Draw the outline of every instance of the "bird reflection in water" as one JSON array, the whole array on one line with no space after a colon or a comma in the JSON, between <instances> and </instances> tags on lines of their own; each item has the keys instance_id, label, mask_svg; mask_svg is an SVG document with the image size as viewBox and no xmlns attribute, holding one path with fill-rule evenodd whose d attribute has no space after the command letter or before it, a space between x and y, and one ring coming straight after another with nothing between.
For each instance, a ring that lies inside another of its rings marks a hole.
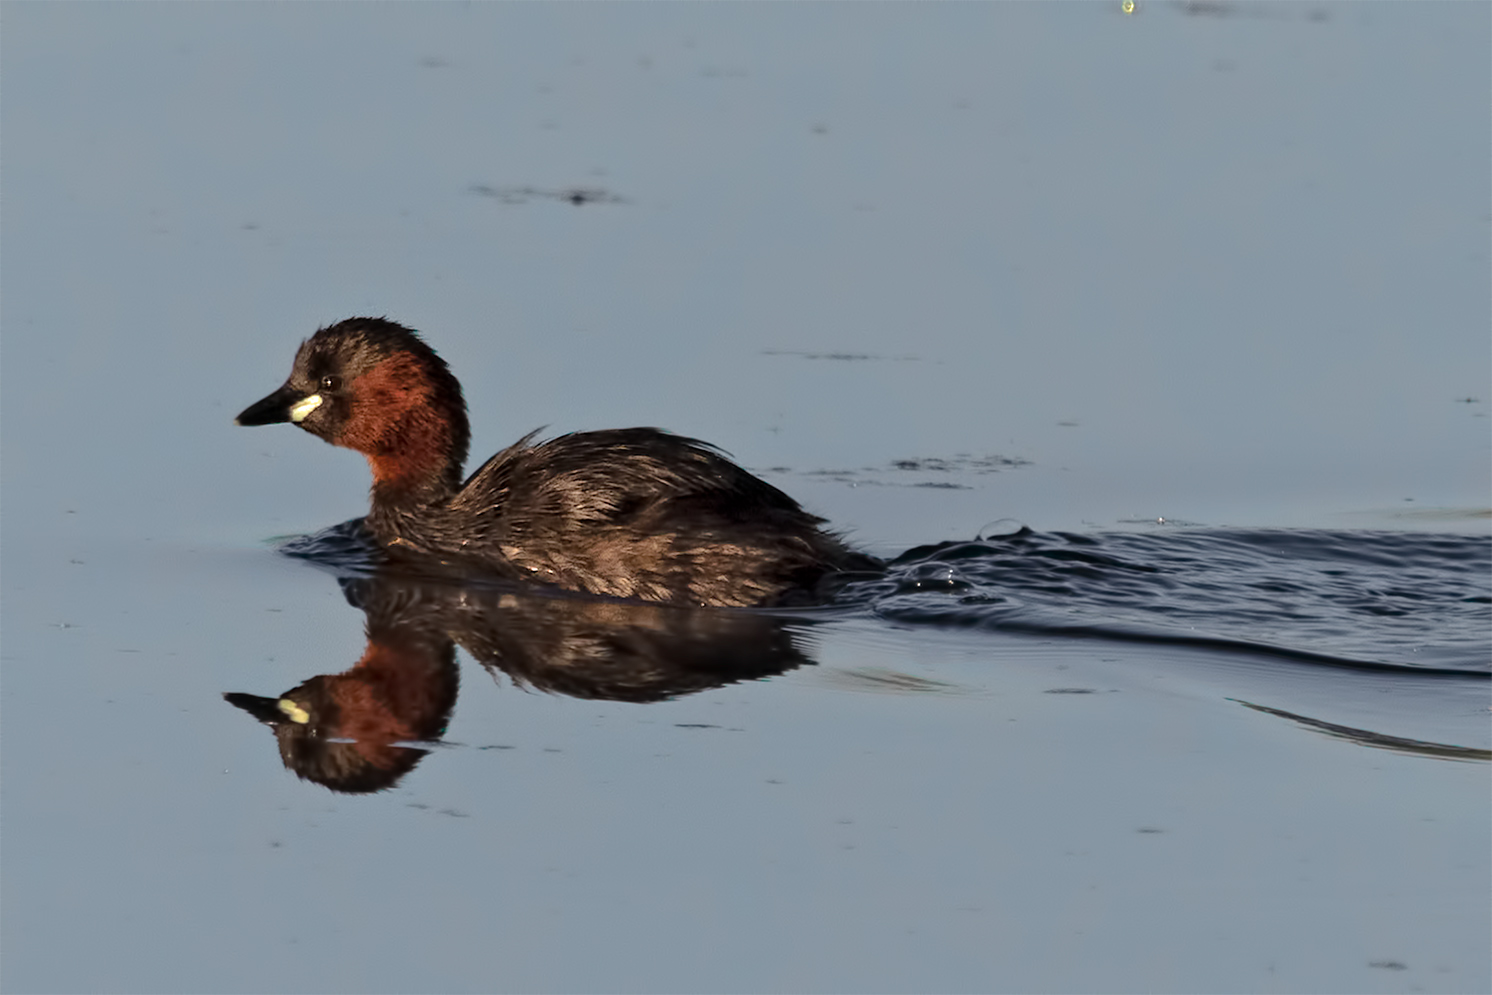
<instances>
[{"instance_id":1,"label":"bird reflection in water","mask_svg":"<svg viewBox=\"0 0 1492 995\"><path fill-rule=\"evenodd\" d=\"M601 600L503 589L488 589L382 574L339 579L348 602L366 613L367 646L361 658L344 673L316 676L275 698L230 692L224 698L273 728L283 763L300 777L345 793L368 793L392 787L430 751L415 744L432 744L444 734L458 697L459 669L454 648L461 646L497 680L503 672L518 686L589 699L652 702L775 674L810 663L784 618L760 613Z\"/></svg>"}]
</instances>

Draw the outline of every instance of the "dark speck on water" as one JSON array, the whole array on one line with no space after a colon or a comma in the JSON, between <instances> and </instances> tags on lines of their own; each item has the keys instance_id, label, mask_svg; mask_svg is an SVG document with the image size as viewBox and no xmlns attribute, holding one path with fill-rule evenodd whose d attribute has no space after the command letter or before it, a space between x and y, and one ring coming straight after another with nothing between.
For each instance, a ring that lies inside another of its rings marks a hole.
<instances>
[{"instance_id":1,"label":"dark speck on water","mask_svg":"<svg viewBox=\"0 0 1492 995\"><path fill-rule=\"evenodd\" d=\"M865 467L857 469L831 469L827 468L803 471L803 475L838 480L853 486L892 486L952 490L973 490L973 485L947 480L915 481L881 479L880 474L902 474L917 473L943 475L953 473L968 473L986 475L1033 465L1029 459L993 454L978 456L962 453L949 457L926 457L897 459L882 467ZM794 472L788 467L771 467L758 472L783 474Z\"/></svg>"},{"instance_id":2,"label":"dark speck on water","mask_svg":"<svg viewBox=\"0 0 1492 995\"><path fill-rule=\"evenodd\" d=\"M496 187L485 184L474 184L469 188L471 193L495 199L505 204L525 204L535 200L554 200L577 206L588 204L629 204L629 199L602 188L575 187L554 189L546 189L529 186Z\"/></svg>"},{"instance_id":3,"label":"dark speck on water","mask_svg":"<svg viewBox=\"0 0 1492 995\"><path fill-rule=\"evenodd\" d=\"M995 454L977 457L966 454L958 454L950 458L939 458L935 457L893 460L890 465L892 469L908 471L936 472L943 473L963 471L970 471L978 473L992 473L1004 469L1031 465L1031 460L1015 457L1008 457Z\"/></svg>"},{"instance_id":4,"label":"dark speck on water","mask_svg":"<svg viewBox=\"0 0 1492 995\"><path fill-rule=\"evenodd\" d=\"M761 351L761 355L774 356L789 356L812 360L849 361L882 361L915 362L920 358L916 356L888 356L866 353L836 351L822 352L776 349L766 349Z\"/></svg>"}]
</instances>

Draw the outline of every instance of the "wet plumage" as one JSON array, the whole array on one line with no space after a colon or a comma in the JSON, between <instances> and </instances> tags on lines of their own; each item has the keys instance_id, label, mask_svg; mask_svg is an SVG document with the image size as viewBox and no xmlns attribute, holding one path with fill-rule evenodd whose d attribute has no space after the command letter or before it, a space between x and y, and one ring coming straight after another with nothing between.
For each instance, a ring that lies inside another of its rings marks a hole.
<instances>
[{"instance_id":1,"label":"wet plumage","mask_svg":"<svg viewBox=\"0 0 1492 995\"><path fill-rule=\"evenodd\" d=\"M508 577L520 577L590 593L699 605L762 605L807 600L825 577L839 571L879 569L878 561L850 549L785 493L740 468L707 443L647 427L575 433L535 443L530 435L492 457L464 482L461 475L470 435L460 386L443 361L412 331L385 319L353 318L321 330L301 345L287 384L238 416L243 425L290 421L328 441L364 453L374 476L366 528L393 553L437 557Z\"/></svg>"}]
</instances>

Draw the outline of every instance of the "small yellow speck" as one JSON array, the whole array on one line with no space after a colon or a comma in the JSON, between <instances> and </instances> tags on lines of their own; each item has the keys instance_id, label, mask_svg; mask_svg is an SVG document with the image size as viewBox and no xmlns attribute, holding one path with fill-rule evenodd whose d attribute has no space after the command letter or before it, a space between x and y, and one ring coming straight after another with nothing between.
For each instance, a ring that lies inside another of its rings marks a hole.
<instances>
[{"instance_id":1,"label":"small yellow speck","mask_svg":"<svg viewBox=\"0 0 1492 995\"><path fill-rule=\"evenodd\" d=\"M323 403L323 397L318 394L313 394L292 405L289 410L290 421L297 424L301 422Z\"/></svg>"},{"instance_id":2,"label":"small yellow speck","mask_svg":"<svg viewBox=\"0 0 1492 995\"><path fill-rule=\"evenodd\" d=\"M1126 14L1133 14L1136 10L1136 5L1135 0L1122 0L1121 5L1122 12Z\"/></svg>"},{"instance_id":3,"label":"small yellow speck","mask_svg":"<svg viewBox=\"0 0 1492 995\"><path fill-rule=\"evenodd\" d=\"M300 724L307 724L310 719L310 713L289 699L280 699L277 703L278 709L295 723Z\"/></svg>"}]
</instances>

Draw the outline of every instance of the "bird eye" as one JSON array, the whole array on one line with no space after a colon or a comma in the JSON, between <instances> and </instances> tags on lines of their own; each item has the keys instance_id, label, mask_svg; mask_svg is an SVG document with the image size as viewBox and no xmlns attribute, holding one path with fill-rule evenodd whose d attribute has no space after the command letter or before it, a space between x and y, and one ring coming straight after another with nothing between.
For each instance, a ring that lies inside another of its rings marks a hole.
<instances>
[{"instance_id":1,"label":"bird eye","mask_svg":"<svg viewBox=\"0 0 1492 995\"><path fill-rule=\"evenodd\" d=\"M337 391L341 386L341 378L335 375L328 375L321 378L320 385L321 389L329 391Z\"/></svg>"}]
</instances>

